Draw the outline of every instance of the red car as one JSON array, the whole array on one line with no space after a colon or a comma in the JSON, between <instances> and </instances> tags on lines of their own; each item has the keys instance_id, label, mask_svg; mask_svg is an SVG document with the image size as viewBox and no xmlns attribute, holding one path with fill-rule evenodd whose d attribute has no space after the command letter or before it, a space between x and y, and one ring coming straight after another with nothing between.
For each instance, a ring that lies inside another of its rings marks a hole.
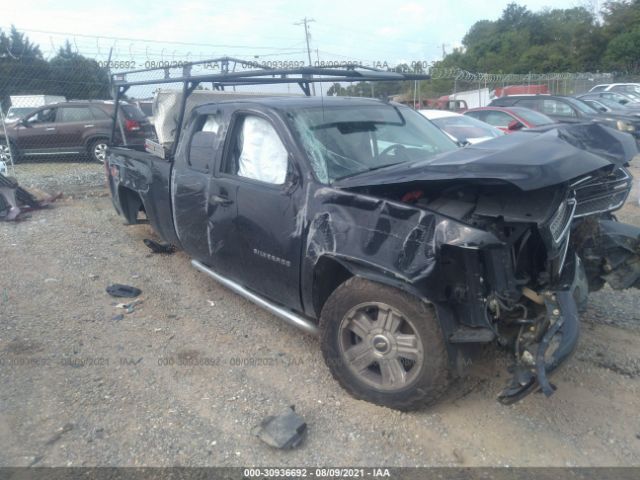
<instances>
[{"instance_id":1,"label":"red car","mask_svg":"<svg viewBox=\"0 0 640 480\"><path fill-rule=\"evenodd\" d=\"M482 121L500 129L507 133L519 130L523 128L531 128L543 125L557 123L549 117L539 112L527 108L519 107L484 107L467 110L464 114Z\"/></svg>"}]
</instances>

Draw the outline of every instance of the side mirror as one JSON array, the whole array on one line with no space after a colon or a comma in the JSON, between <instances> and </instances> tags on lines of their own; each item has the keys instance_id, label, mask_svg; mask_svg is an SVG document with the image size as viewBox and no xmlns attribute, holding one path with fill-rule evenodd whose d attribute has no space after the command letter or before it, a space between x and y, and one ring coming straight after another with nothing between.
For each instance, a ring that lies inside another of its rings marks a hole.
<instances>
[{"instance_id":1,"label":"side mirror","mask_svg":"<svg viewBox=\"0 0 640 480\"><path fill-rule=\"evenodd\" d=\"M516 131L521 129L525 127L525 125L521 122L517 120L513 120L508 124L507 129L510 131Z\"/></svg>"}]
</instances>

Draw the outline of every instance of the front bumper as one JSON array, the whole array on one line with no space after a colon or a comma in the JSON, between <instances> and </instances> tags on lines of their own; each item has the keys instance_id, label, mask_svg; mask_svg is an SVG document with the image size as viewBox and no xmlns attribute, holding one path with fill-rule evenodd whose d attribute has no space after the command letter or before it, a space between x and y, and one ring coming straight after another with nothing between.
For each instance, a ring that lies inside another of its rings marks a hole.
<instances>
[{"instance_id":1,"label":"front bumper","mask_svg":"<svg viewBox=\"0 0 640 480\"><path fill-rule=\"evenodd\" d=\"M516 362L512 369L513 375L507 387L499 394L498 399L502 404L513 404L533 392L541 391L548 397L555 391L555 386L549 382L550 375L569 359L574 351L578 342L579 334L579 318L577 302L586 294L580 261L577 255L574 260L566 265L563 279L557 291L544 291L541 295L546 309L545 330L536 343L529 345L522 355L516 352Z\"/></svg>"}]
</instances>

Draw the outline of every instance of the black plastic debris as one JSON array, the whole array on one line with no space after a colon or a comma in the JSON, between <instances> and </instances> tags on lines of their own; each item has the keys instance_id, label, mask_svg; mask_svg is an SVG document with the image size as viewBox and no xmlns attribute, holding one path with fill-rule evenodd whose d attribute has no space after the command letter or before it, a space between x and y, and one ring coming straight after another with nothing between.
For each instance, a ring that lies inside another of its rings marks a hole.
<instances>
[{"instance_id":1,"label":"black plastic debris","mask_svg":"<svg viewBox=\"0 0 640 480\"><path fill-rule=\"evenodd\" d=\"M139 296L142 292L141 290L135 287L121 284L114 284L107 287L106 290L108 294L114 297L118 297L133 298Z\"/></svg>"},{"instance_id":2,"label":"black plastic debris","mask_svg":"<svg viewBox=\"0 0 640 480\"><path fill-rule=\"evenodd\" d=\"M175 247L170 244L162 242L158 242L150 239L144 239L143 241L146 246L154 253L159 254L171 254L175 252Z\"/></svg>"},{"instance_id":3,"label":"black plastic debris","mask_svg":"<svg viewBox=\"0 0 640 480\"><path fill-rule=\"evenodd\" d=\"M294 410L294 405L286 409L282 414L275 416L268 416L254 430L254 434L261 440L272 447L280 449L293 449L300 445L305 435L307 424Z\"/></svg>"}]
</instances>

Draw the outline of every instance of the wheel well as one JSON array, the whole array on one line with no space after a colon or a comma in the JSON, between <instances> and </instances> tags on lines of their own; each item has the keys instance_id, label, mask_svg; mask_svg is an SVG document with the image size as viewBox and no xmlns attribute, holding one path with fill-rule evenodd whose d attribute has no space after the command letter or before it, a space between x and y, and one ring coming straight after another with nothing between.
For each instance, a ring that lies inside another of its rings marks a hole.
<instances>
[{"instance_id":1,"label":"wheel well","mask_svg":"<svg viewBox=\"0 0 640 480\"><path fill-rule=\"evenodd\" d=\"M123 214L129 223L133 224L137 223L137 219L139 211L145 211L144 205L140 196L138 193L126 187L120 186L118 188L118 197Z\"/></svg>"},{"instance_id":2,"label":"wheel well","mask_svg":"<svg viewBox=\"0 0 640 480\"><path fill-rule=\"evenodd\" d=\"M337 287L353 276L353 274L337 260L325 256L319 259L314 269L313 280L313 307L318 317L326 301Z\"/></svg>"},{"instance_id":3,"label":"wheel well","mask_svg":"<svg viewBox=\"0 0 640 480\"><path fill-rule=\"evenodd\" d=\"M94 137L92 137L86 140L85 147L88 149L90 149L93 144L97 141L99 140L103 140L108 141L108 137L98 136Z\"/></svg>"}]
</instances>

